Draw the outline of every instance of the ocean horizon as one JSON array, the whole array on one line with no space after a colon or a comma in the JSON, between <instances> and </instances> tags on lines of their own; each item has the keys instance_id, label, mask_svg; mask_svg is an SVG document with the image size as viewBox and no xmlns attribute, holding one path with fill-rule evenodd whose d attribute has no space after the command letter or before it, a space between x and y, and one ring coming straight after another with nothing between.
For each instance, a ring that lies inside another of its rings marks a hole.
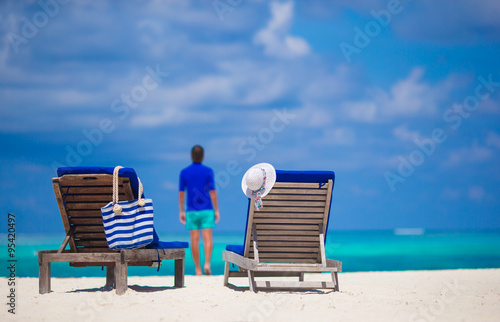
<instances>
[{"instance_id":1,"label":"ocean horizon","mask_svg":"<svg viewBox=\"0 0 500 322\"><path fill-rule=\"evenodd\" d=\"M468 231L456 231L413 229L393 229L395 230L347 231L328 230L326 248L327 258L343 261L343 272L386 271L500 268L500 230ZM38 250L57 250L64 239L64 234L21 234L16 236L15 256L17 268L15 273L19 277L38 277ZM243 244L243 232L224 232L215 230L214 235L214 247L212 257L212 274L223 275L224 267L222 252L228 244ZM69 267L69 263L51 263L51 277L105 277L105 270L100 267ZM156 267L129 267L129 276L136 276L174 275L174 261L164 261L159 271ZM162 241L189 241L189 232L179 233L158 233ZM5 264L8 256L7 245L7 234L0 234L1 258ZM194 266L190 250L186 248L185 272L189 275L194 274ZM2 266L2 276L8 276L7 265Z\"/></svg>"}]
</instances>

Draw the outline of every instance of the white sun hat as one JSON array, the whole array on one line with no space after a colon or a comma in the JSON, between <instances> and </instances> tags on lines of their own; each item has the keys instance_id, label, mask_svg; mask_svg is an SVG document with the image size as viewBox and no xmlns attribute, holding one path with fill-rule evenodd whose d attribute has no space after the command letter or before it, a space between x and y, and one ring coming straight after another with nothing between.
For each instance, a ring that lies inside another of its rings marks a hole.
<instances>
[{"instance_id":1,"label":"white sun hat","mask_svg":"<svg viewBox=\"0 0 500 322\"><path fill-rule=\"evenodd\" d=\"M250 198L255 200L255 207L258 211L262 206L262 198L267 195L274 185L276 181L276 172L274 168L271 164L267 163L260 163L253 166L247 170L242 179L242 189L246 196Z\"/></svg>"}]
</instances>

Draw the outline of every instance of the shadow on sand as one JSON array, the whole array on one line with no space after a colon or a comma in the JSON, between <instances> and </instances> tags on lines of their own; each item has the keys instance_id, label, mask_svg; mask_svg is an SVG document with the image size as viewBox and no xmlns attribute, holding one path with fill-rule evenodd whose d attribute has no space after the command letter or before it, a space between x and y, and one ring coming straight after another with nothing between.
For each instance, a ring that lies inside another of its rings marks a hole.
<instances>
[{"instance_id":1,"label":"shadow on sand","mask_svg":"<svg viewBox=\"0 0 500 322\"><path fill-rule=\"evenodd\" d=\"M177 287L171 286L147 286L133 285L129 285L128 288L137 292L144 293L158 292L168 290L177 289ZM90 293L97 292L105 292L114 291L115 289L111 287L108 287L105 286L98 288L82 289L74 290L66 292L67 293L82 293L86 292Z\"/></svg>"}]
</instances>

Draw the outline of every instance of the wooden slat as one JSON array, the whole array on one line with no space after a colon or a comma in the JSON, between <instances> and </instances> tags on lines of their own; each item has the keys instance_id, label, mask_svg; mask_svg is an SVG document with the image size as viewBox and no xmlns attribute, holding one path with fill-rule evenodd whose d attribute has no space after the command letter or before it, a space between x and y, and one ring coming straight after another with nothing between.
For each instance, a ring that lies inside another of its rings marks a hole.
<instances>
[{"instance_id":1,"label":"wooden slat","mask_svg":"<svg viewBox=\"0 0 500 322\"><path fill-rule=\"evenodd\" d=\"M93 217L98 218L102 218L102 215L100 209L99 210L95 209L96 210L69 210L68 212L68 216L71 218L84 218L88 217L93 218Z\"/></svg>"},{"instance_id":2,"label":"wooden slat","mask_svg":"<svg viewBox=\"0 0 500 322\"><path fill-rule=\"evenodd\" d=\"M259 236L259 240L258 242L259 244L264 241L298 241L319 242L319 237L317 236Z\"/></svg>"},{"instance_id":3,"label":"wooden slat","mask_svg":"<svg viewBox=\"0 0 500 322\"><path fill-rule=\"evenodd\" d=\"M263 203L264 203L265 207L273 206L290 207L320 207L324 208L326 202L322 201L317 201L289 200L270 200L264 199Z\"/></svg>"},{"instance_id":4,"label":"wooden slat","mask_svg":"<svg viewBox=\"0 0 500 322\"><path fill-rule=\"evenodd\" d=\"M301 272L305 273L310 272L310 273L317 272L315 273L324 272L338 272L337 267L326 267L320 264L316 263L296 264L298 263L260 263L255 266L253 270L256 272L258 271L263 272L279 272L283 271L292 272Z\"/></svg>"},{"instance_id":5,"label":"wooden slat","mask_svg":"<svg viewBox=\"0 0 500 322\"><path fill-rule=\"evenodd\" d=\"M292 276L294 277L298 277L302 274L299 272L295 272L279 271L271 272L255 271L254 273L255 277L290 277ZM247 277L249 273L245 270L241 270L243 271L229 271L228 274L229 277Z\"/></svg>"},{"instance_id":6,"label":"wooden slat","mask_svg":"<svg viewBox=\"0 0 500 322\"><path fill-rule=\"evenodd\" d=\"M159 255L160 260L175 259L180 259L184 258L185 254L185 249L166 249L163 251L159 251L159 252L155 249L150 249L140 248L142 249L127 250L123 250L122 252L124 260L128 262L140 261L144 261L153 259L156 260Z\"/></svg>"},{"instance_id":7,"label":"wooden slat","mask_svg":"<svg viewBox=\"0 0 500 322\"><path fill-rule=\"evenodd\" d=\"M106 204L112 201L112 193L108 193L106 194L67 194L66 197L66 203L71 202L91 201L96 202L106 202ZM125 197L125 193L121 193L119 197L121 199L125 200L124 195Z\"/></svg>"},{"instance_id":8,"label":"wooden slat","mask_svg":"<svg viewBox=\"0 0 500 322\"><path fill-rule=\"evenodd\" d=\"M318 224L323 222L323 218L306 218L308 219L302 218L304 219L287 219L283 222L289 223L308 224ZM258 223L267 224L275 223L278 221L274 218L269 218L264 217L260 218L257 218L253 219L254 223Z\"/></svg>"},{"instance_id":9,"label":"wooden slat","mask_svg":"<svg viewBox=\"0 0 500 322\"><path fill-rule=\"evenodd\" d=\"M254 214L254 218L271 218L269 217L278 218L310 218L308 219L315 218L323 218L323 213L315 212L317 213L311 213L299 212L295 213L279 212L257 212ZM275 222L278 223L283 223L281 222Z\"/></svg>"},{"instance_id":10,"label":"wooden slat","mask_svg":"<svg viewBox=\"0 0 500 322\"><path fill-rule=\"evenodd\" d=\"M284 224L260 224L256 225L257 230L268 230L266 229L273 230L277 229L292 230L313 230L317 232L318 232L318 225L304 225Z\"/></svg>"},{"instance_id":11,"label":"wooden slat","mask_svg":"<svg viewBox=\"0 0 500 322\"><path fill-rule=\"evenodd\" d=\"M112 187L99 186L97 187L70 187L70 190L67 190L67 186L66 188L60 188L62 189L62 193L75 194L112 194ZM124 188L120 187L120 191Z\"/></svg>"},{"instance_id":12,"label":"wooden slat","mask_svg":"<svg viewBox=\"0 0 500 322\"><path fill-rule=\"evenodd\" d=\"M278 252L262 253L259 250L259 256L262 260L273 259L312 259L316 260L316 254L314 253L282 253Z\"/></svg>"},{"instance_id":13,"label":"wooden slat","mask_svg":"<svg viewBox=\"0 0 500 322\"><path fill-rule=\"evenodd\" d=\"M313 264L318 262L314 259L303 259L297 258L293 259L293 261L288 259L282 258L265 258L261 260L261 262L272 263L313 263Z\"/></svg>"},{"instance_id":14,"label":"wooden slat","mask_svg":"<svg viewBox=\"0 0 500 322\"><path fill-rule=\"evenodd\" d=\"M107 266L111 267L115 266L115 262L101 263L103 262L93 262L77 263L73 263L75 262L69 264L73 267L79 267L98 266ZM152 265L152 261L141 261L139 262L128 262L127 265L130 266L150 266Z\"/></svg>"},{"instance_id":15,"label":"wooden slat","mask_svg":"<svg viewBox=\"0 0 500 322\"><path fill-rule=\"evenodd\" d=\"M75 233L84 233L91 232L89 233L96 232L103 233L104 235L104 229L102 225L103 224L96 226L86 226L82 225L73 227L75 228Z\"/></svg>"},{"instance_id":16,"label":"wooden slat","mask_svg":"<svg viewBox=\"0 0 500 322\"><path fill-rule=\"evenodd\" d=\"M62 253L57 253L54 251L40 251L38 255L42 254L41 262L117 262L120 258L120 253L112 251L108 249L106 253L99 252L99 254L80 254L69 251L65 251Z\"/></svg>"},{"instance_id":17,"label":"wooden slat","mask_svg":"<svg viewBox=\"0 0 500 322\"><path fill-rule=\"evenodd\" d=\"M318 213L324 213L324 207L293 207L271 206L267 206L264 201L263 206L259 212L259 213L272 212L299 212Z\"/></svg>"},{"instance_id":18,"label":"wooden slat","mask_svg":"<svg viewBox=\"0 0 500 322\"><path fill-rule=\"evenodd\" d=\"M336 282L316 281L308 281L304 282L290 281L255 281L255 288L272 289L336 289Z\"/></svg>"},{"instance_id":19,"label":"wooden slat","mask_svg":"<svg viewBox=\"0 0 500 322\"><path fill-rule=\"evenodd\" d=\"M103 253L113 251L108 247L79 247L78 250L79 253Z\"/></svg>"},{"instance_id":20,"label":"wooden slat","mask_svg":"<svg viewBox=\"0 0 500 322\"><path fill-rule=\"evenodd\" d=\"M78 218L71 217L69 220L70 224L73 225L77 226L80 225L101 225L102 227L102 217L90 218Z\"/></svg>"},{"instance_id":21,"label":"wooden slat","mask_svg":"<svg viewBox=\"0 0 500 322\"><path fill-rule=\"evenodd\" d=\"M100 209L99 210L95 209L93 210L67 210L68 216L71 217L94 217L98 215L102 216Z\"/></svg>"},{"instance_id":22,"label":"wooden slat","mask_svg":"<svg viewBox=\"0 0 500 322\"><path fill-rule=\"evenodd\" d=\"M318 236L318 232L317 231L305 230L306 231L298 230L259 230L261 231L257 231L257 234L259 241L261 236L285 236L283 235L292 236Z\"/></svg>"},{"instance_id":23,"label":"wooden slat","mask_svg":"<svg viewBox=\"0 0 500 322\"><path fill-rule=\"evenodd\" d=\"M66 209L69 210L96 210L100 211L102 207L106 206L109 202L110 201L102 201L100 202L91 202L79 203L67 202L66 205Z\"/></svg>"},{"instance_id":24,"label":"wooden slat","mask_svg":"<svg viewBox=\"0 0 500 322\"><path fill-rule=\"evenodd\" d=\"M102 247L108 247L106 240L75 240L75 245L76 243L77 247L81 246L88 247L97 247L95 246Z\"/></svg>"},{"instance_id":25,"label":"wooden slat","mask_svg":"<svg viewBox=\"0 0 500 322\"><path fill-rule=\"evenodd\" d=\"M278 194L279 195L284 194L309 195L325 195L326 193L326 189L278 189L274 189L270 191L268 195L274 195Z\"/></svg>"},{"instance_id":26,"label":"wooden slat","mask_svg":"<svg viewBox=\"0 0 500 322\"><path fill-rule=\"evenodd\" d=\"M75 233L74 236L75 239L86 240L90 239L94 240L98 239L99 240L106 240L105 234L103 233Z\"/></svg>"},{"instance_id":27,"label":"wooden slat","mask_svg":"<svg viewBox=\"0 0 500 322\"><path fill-rule=\"evenodd\" d=\"M60 177L59 181L61 186L93 186L112 185L113 183L111 174L96 174L86 175L84 174L80 175L74 174L76 175L67 175ZM127 184L129 183L130 179L125 177L119 177L118 181L120 185Z\"/></svg>"},{"instance_id":28,"label":"wooden slat","mask_svg":"<svg viewBox=\"0 0 500 322\"><path fill-rule=\"evenodd\" d=\"M259 248L262 247L278 247L282 246L291 247L319 247L319 241L304 241L300 240L302 241L260 241L258 244Z\"/></svg>"},{"instance_id":29,"label":"wooden slat","mask_svg":"<svg viewBox=\"0 0 500 322\"><path fill-rule=\"evenodd\" d=\"M288 252L297 253L317 253L319 249L319 247L289 247L288 245L283 247L266 247L259 244L258 248L259 250L259 255L261 251L262 252L264 253L269 252L280 252L284 253ZM250 249L250 253L254 252L253 251L253 247L251 245Z\"/></svg>"},{"instance_id":30,"label":"wooden slat","mask_svg":"<svg viewBox=\"0 0 500 322\"><path fill-rule=\"evenodd\" d=\"M326 197L325 195L289 195L291 194L286 195L270 193L263 198L263 200L295 200L299 201L304 200L309 200L313 201L314 200L323 201L327 198Z\"/></svg>"},{"instance_id":31,"label":"wooden slat","mask_svg":"<svg viewBox=\"0 0 500 322\"><path fill-rule=\"evenodd\" d=\"M305 188L316 189L321 190L321 189L326 190L325 184L324 184L320 187L319 183L313 183L293 182L276 182L273 187L273 189L279 190L281 188Z\"/></svg>"}]
</instances>

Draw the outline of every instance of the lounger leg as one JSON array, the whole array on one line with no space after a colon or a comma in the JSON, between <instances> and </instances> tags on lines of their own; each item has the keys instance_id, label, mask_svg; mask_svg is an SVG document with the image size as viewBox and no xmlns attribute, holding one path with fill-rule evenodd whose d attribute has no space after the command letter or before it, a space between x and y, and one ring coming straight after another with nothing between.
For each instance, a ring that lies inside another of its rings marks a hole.
<instances>
[{"instance_id":1,"label":"lounger leg","mask_svg":"<svg viewBox=\"0 0 500 322\"><path fill-rule=\"evenodd\" d=\"M304 281L304 277L305 273L301 272L299 276L299 281L302 282Z\"/></svg>"},{"instance_id":2,"label":"lounger leg","mask_svg":"<svg viewBox=\"0 0 500 322\"><path fill-rule=\"evenodd\" d=\"M185 273L184 268L185 270L184 262L184 258L180 259L176 259L175 262L175 271L174 275L175 275L174 279L175 279L174 283L175 287L179 287L180 288L184 287L184 277Z\"/></svg>"},{"instance_id":3,"label":"lounger leg","mask_svg":"<svg viewBox=\"0 0 500 322\"><path fill-rule=\"evenodd\" d=\"M40 254L39 255L39 293L41 294L50 293L51 289L50 272L51 267L50 266L50 262L45 262L43 258L43 253L42 253Z\"/></svg>"},{"instance_id":4,"label":"lounger leg","mask_svg":"<svg viewBox=\"0 0 500 322\"><path fill-rule=\"evenodd\" d=\"M113 266L106 266L106 282L105 287L108 288L112 288L110 289L116 288L115 268L114 266Z\"/></svg>"},{"instance_id":5,"label":"lounger leg","mask_svg":"<svg viewBox=\"0 0 500 322\"><path fill-rule=\"evenodd\" d=\"M117 262L115 267L116 287L116 293L117 295L121 295L125 293L128 287L127 276L127 264L126 262L120 263L122 262Z\"/></svg>"},{"instance_id":6,"label":"lounger leg","mask_svg":"<svg viewBox=\"0 0 500 322\"><path fill-rule=\"evenodd\" d=\"M250 291L257 293L255 282L254 276L254 272L249 270L248 271L249 283Z\"/></svg>"},{"instance_id":7,"label":"lounger leg","mask_svg":"<svg viewBox=\"0 0 500 322\"><path fill-rule=\"evenodd\" d=\"M334 291L337 291L338 293L339 289L338 274L337 272L331 272L332 276L332 280L335 285Z\"/></svg>"},{"instance_id":8,"label":"lounger leg","mask_svg":"<svg viewBox=\"0 0 500 322\"><path fill-rule=\"evenodd\" d=\"M227 261L225 261L224 278L224 286L228 286L229 271L230 267L230 263Z\"/></svg>"}]
</instances>

